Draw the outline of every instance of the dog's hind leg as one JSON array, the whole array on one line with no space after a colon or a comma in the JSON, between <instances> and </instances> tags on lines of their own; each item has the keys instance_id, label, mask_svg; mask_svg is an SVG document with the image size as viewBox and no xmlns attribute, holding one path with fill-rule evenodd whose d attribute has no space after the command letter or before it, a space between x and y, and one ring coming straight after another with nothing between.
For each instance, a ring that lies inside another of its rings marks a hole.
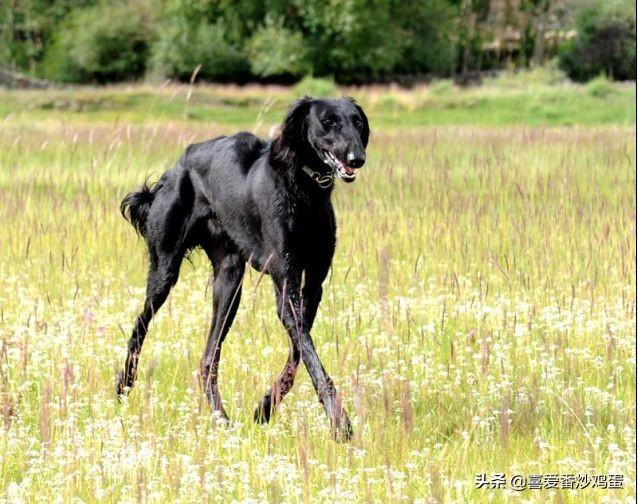
<instances>
[{"instance_id":1,"label":"dog's hind leg","mask_svg":"<svg viewBox=\"0 0 638 504\"><path fill-rule=\"evenodd\" d=\"M269 390L264 395L254 413L254 421L257 423L266 423L270 421L271 416L275 411L277 407L284 397L291 389L293 385L300 360L300 353L295 343L291 340L289 353L287 361L280 375Z\"/></svg>"},{"instance_id":2,"label":"dog's hind leg","mask_svg":"<svg viewBox=\"0 0 638 504\"><path fill-rule=\"evenodd\" d=\"M214 414L218 415L225 419L228 417L222 403L218 385L218 370L222 344L228 332L236 314L240 302L243 276L245 269L245 263L240 254L235 251L233 247L227 244L222 245L220 240L220 244L210 244L204 247L213 265L214 272L213 291L213 317L206 347L201 363L201 371L202 381L207 398Z\"/></svg>"},{"instance_id":3,"label":"dog's hind leg","mask_svg":"<svg viewBox=\"0 0 638 504\"><path fill-rule=\"evenodd\" d=\"M146 299L143 310L136 319L132 335L128 343L128 352L123 371L118 373L116 387L117 396L126 394L133 385L136 378L138 361L142 346L151 320L165 301L173 285L177 282L180 266L184 255L182 251L177 251L172 255L167 255L159 257L152 257L151 265L147 281Z\"/></svg>"}]
</instances>

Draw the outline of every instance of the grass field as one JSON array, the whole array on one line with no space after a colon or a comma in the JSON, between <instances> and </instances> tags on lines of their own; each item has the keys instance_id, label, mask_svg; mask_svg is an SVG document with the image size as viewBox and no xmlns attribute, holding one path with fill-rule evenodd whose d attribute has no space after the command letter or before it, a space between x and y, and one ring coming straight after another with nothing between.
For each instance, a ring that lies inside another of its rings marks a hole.
<instances>
[{"instance_id":1,"label":"grass field","mask_svg":"<svg viewBox=\"0 0 638 504\"><path fill-rule=\"evenodd\" d=\"M375 130L434 125L531 126L568 126L633 125L635 121L636 84L612 84L601 78L593 80L587 85L577 85L561 79L560 75L547 70L536 71L487 79L482 86L465 89L458 88L449 81L441 81L407 90L395 87L336 88L329 82L318 80L303 81L293 88L252 86L201 87L167 85L159 86L142 85L95 88L73 88L54 90L4 93L0 95L0 116L11 116L13 122L75 123L111 126L115 124L154 125L179 122L191 125L195 122L224 126L256 128L263 124L279 124L290 101L304 94L319 96L334 94L347 94L357 97L373 115Z\"/></svg>"},{"instance_id":2,"label":"grass field","mask_svg":"<svg viewBox=\"0 0 638 504\"><path fill-rule=\"evenodd\" d=\"M313 334L320 355L342 394L354 422L355 436L349 445L330 442L328 423L304 369L270 426L252 424L254 406L280 371L287 354L287 338L276 316L271 286L255 272L246 273L242 305L224 347L219 388L233 423L227 426L214 425L199 384L198 367L211 315L210 268L200 252L183 265L179 283L153 324L142 353L138 385L122 405L114 396L115 372L121 366L134 317L142 305L147 263L144 245L117 211L122 195L171 166L187 143L244 128L271 135L287 103L301 89L147 86L0 93L0 498L8 502L511 502L632 502L635 495L635 133L635 86L595 83L588 86L529 84L522 78L464 91L445 83L409 91L379 88L336 90L357 96L368 111L373 131L366 166L355 184L337 186L334 197L338 226L337 251ZM623 489L535 490L475 489L475 474L495 474L624 475Z\"/></svg>"}]
</instances>

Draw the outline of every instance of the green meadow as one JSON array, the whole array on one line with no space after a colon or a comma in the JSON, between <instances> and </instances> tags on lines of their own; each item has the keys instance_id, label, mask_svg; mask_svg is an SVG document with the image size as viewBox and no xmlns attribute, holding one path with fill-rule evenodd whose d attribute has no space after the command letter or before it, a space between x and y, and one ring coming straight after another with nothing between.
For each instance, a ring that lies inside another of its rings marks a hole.
<instances>
[{"instance_id":1,"label":"green meadow","mask_svg":"<svg viewBox=\"0 0 638 504\"><path fill-rule=\"evenodd\" d=\"M635 495L636 179L635 84L613 84L601 79L582 85L550 81L530 73L486 80L482 86L464 89L445 81L408 90L392 87L337 88L321 81L305 81L296 87L140 85L0 92L0 501L9 502L632 502ZM122 364L134 318L142 306L148 262L144 244L118 212L124 194L171 167L187 144L243 129L272 137L290 101L303 93L354 95L368 113L372 130L367 162L355 184L338 184L333 195L338 227L337 251L312 334L319 353L341 394L355 426L354 439L343 445L330 440L328 422L304 368L270 426L256 426L251 419L255 405L282 369L288 350L287 336L277 318L271 282L254 271L245 273L242 304L222 351L220 390L231 421L227 426L214 423L200 385L199 366L211 317L211 268L201 252L182 265L180 280L152 325L141 355L139 382L122 404L115 397L115 373ZM559 475L557 488L513 490L508 483L512 476ZM475 488L476 475L505 473L507 488ZM560 488L570 475L589 475L588 488ZM599 475L623 475L622 488L603 488Z\"/></svg>"}]
</instances>

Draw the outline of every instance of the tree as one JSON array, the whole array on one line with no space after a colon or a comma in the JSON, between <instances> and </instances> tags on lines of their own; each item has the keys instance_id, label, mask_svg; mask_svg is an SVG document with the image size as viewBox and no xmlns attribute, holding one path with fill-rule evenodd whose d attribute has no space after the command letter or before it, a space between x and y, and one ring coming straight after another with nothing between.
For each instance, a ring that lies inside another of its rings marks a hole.
<instances>
[{"instance_id":1,"label":"tree","mask_svg":"<svg viewBox=\"0 0 638 504\"><path fill-rule=\"evenodd\" d=\"M589 0L579 5L575 21L576 37L563 43L560 54L560 62L562 67L573 80L584 81L603 73L612 78L622 80L634 80L636 76L636 12L634 3L626 0Z\"/></svg>"}]
</instances>

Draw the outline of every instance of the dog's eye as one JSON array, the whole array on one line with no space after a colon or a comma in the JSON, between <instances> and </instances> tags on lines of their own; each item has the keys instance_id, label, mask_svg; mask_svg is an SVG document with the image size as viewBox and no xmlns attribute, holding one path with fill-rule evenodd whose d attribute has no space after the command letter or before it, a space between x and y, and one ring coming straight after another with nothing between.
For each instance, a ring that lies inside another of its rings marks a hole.
<instances>
[{"instance_id":1,"label":"dog's eye","mask_svg":"<svg viewBox=\"0 0 638 504\"><path fill-rule=\"evenodd\" d=\"M333 127L335 123L334 122L332 119L323 119L321 122L322 126L326 129L329 129Z\"/></svg>"},{"instance_id":2,"label":"dog's eye","mask_svg":"<svg viewBox=\"0 0 638 504\"><path fill-rule=\"evenodd\" d=\"M353 119L353 123L356 128L359 129L362 127L362 121L359 116L355 116Z\"/></svg>"}]
</instances>

